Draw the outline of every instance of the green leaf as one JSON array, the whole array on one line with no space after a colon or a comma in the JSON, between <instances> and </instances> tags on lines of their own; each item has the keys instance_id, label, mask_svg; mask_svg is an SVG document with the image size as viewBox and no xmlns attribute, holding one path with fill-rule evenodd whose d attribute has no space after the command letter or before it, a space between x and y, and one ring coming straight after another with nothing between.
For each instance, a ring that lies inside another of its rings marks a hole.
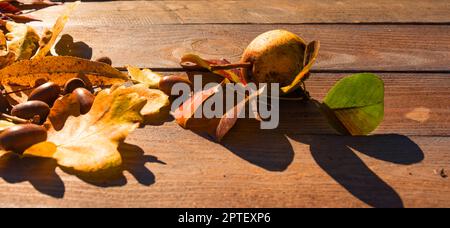
<instances>
[{"instance_id":1,"label":"green leaf","mask_svg":"<svg viewBox=\"0 0 450 228\"><path fill-rule=\"evenodd\" d=\"M374 131L382 121L384 116L384 82L377 76L370 73L358 73L342 79L329 91L323 102L322 109L326 115L332 127L341 133L347 133L353 135L367 135Z\"/></svg>"}]
</instances>

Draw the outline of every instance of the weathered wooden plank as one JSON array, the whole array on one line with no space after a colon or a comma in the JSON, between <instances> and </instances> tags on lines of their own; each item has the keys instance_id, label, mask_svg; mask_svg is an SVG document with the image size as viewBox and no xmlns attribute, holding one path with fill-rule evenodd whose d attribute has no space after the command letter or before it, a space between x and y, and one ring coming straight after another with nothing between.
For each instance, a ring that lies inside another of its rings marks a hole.
<instances>
[{"instance_id":1,"label":"weathered wooden plank","mask_svg":"<svg viewBox=\"0 0 450 228\"><path fill-rule=\"evenodd\" d=\"M166 24L244 23L268 24L277 23L399 23L450 23L450 2L443 0L422 1L418 0L411 1L405 0L394 1L384 0L359 1L355 0L334 1L330 0L324 1L304 0L300 1L294 0L267 0L262 4L257 0L235 1L222 1L216 0L210 1L203 0L199 1L131 1L95 2L84 3L80 6L72 20L75 24L95 26L122 25L139 24L139 25ZM62 6L56 6L34 13L40 18L47 19L51 18L53 14L61 11Z\"/></svg>"},{"instance_id":2,"label":"weathered wooden plank","mask_svg":"<svg viewBox=\"0 0 450 228\"><path fill-rule=\"evenodd\" d=\"M375 71L379 70L394 71L450 71L450 25L424 25L420 26L410 25L257 25L156 25L152 26L132 25L128 27L121 27L117 25L98 27L70 25L70 21L64 32L73 36L75 42L82 41L92 47L92 54L94 58L105 55L112 57L114 65L119 66L130 64L149 67L178 67L180 58L183 54L191 52L197 53L207 58L226 58L232 61L239 61L241 54L250 41L259 34L269 30L283 28L302 35L306 40L321 40L321 48L317 62L314 67L315 70L344 70Z\"/></svg>"},{"instance_id":3,"label":"weathered wooden plank","mask_svg":"<svg viewBox=\"0 0 450 228\"><path fill-rule=\"evenodd\" d=\"M93 48L93 58L105 55L111 56L116 66L129 65L174 68L183 53L193 51L206 57L217 58L224 57L236 62L248 42L261 32L276 28L285 28L304 35L307 40L318 39L322 41L321 55L314 70L349 71L368 70L391 71L412 71L403 74L387 73L381 75L386 84L385 120L372 137L347 137L335 135L313 105L296 102L282 102L281 123L276 130L260 130L254 120L241 120L220 145L210 141L202 135L181 128L173 122L165 122L158 126L148 126L133 133L121 148L124 161L123 169L111 176L93 177L75 177L64 172L51 161L0 157L0 206L22 207L26 206L95 207L103 206L166 207L332 207L450 207L450 185L448 179L439 174L442 169L449 173L450 156L449 117L450 78L448 73L411 73L415 71L449 71L450 45L449 1L370 1L361 2L348 0L339 2L293 1L268 1L254 9L255 1L158 1L143 3L116 2L112 3L83 3L64 31L74 36L75 41L84 41ZM306 85L314 98L322 99L326 92L343 74L315 73ZM41 26L50 25L61 7L53 7L35 13L45 19L44 23L32 23ZM374 23L431 23L427 25L350 25L355 22ZM300 23L329 23L320 25L297 25Z\"/></svg>"},{"instance_id":4,"label":"weathered wooden plank","mask_svg":"<svg viewBox=\"0 0 450 228\"><path fill-rule=\"evenodd\" d=\"M50 161L38 161L30 159L0 158L0 206L24 206L97 207L101 206L168 207L356 207L364 206L385 207L450 207L450 185L447 179L438 174L442 170L450 171L450 140L448 136L449 88L449 77L445 74L416 75L406 74L382 74L386 84L386 118L376 135L368 137L350 137L334 135L314 107L295 102L283 102L280 128L273 130L260 130L254 120L240 120L221 144L210 141L204 135L183 129L173 122L168 122L135 131L121 148L124 161L123 174L98 177L77 177L66 174ZM314 97L321 99L328 88L343 75L323 74L314 74L308 82L308 87Z\"/></svg>"},{"instance_id":5,"label":"weathered wooden plank","mask_svg":"<svg viewBox=\"0 0 450 228\"><path fill-rule=\"evenodd\" d=\"M77 177L66 174L50 162L40 162L7 158L0 158L0 206L5 207L192 207L399 207L450 207L450 186L448 180L435 173L443 168L448 171L450 162L450 137L407 137L400 135L387 135L364 138L352 138L335 136L289 135L267 134L258 132L252 135L239 135L237 131L221 145L205 140L200 136L177 127L165 128L163 132L159 127L150 127L134 133L128 142L137 144L122 146L126 172L113 178L85 178L81 180Z\"/></svg>"}]
</instances>

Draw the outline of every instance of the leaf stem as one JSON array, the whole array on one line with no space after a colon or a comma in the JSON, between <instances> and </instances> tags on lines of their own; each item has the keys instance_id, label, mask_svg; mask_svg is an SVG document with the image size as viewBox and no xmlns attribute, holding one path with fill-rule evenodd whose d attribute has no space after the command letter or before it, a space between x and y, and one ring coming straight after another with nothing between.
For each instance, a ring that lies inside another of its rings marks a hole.
<instances>
[{"instance_id":1,"label":"leaf stem","mask_svg":"<svg viewBox=\"0 0 450 228\"><path fill-rule=\"evenodd\" d=\"M244 63L239 63L223 64L211 65L211 71L223 70L227 70L239 68L250 68L254 65L251 63L246 62ZM188 62L184 62L180 64L182 66L182 70L186 72L209 72L209 70L205 68L195 64ZM126 71L128 67L115 67L117 70L122 71ZM161 68L153 68L156 69L163 69ZM179 70L180 69L175 69L175 71Z\"/></svg>"},{"instance_id":2,"label":"leaf stem","mask_svg":"<svg viewBox=\"0 0 450 228\"><path fill-rule=\"evenodd\" d=\"M239 68L251 68L253 64L248 62L243 62L245 63L237 63L223 64L211 65L211 71L223 70L227 70ZM189 62L183 62L180 64L185 70L190 71L204 71L208 69L205 69L205 68L195 64L193 64Z\"/></svg>"}]
</instances>

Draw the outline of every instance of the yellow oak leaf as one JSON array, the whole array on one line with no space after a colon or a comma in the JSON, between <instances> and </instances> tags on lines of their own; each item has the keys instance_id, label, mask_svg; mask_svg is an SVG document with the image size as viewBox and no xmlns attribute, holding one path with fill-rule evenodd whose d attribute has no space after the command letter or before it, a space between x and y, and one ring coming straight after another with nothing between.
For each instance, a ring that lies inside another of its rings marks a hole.
<instances>
[{"instance_id":1,"label":"yellow oak leaf","mask_svg":"<svg viewBox=\"0 0 450 228\"><path fill-rule=\"evenodd\" d=\"M141 113L144 117L144 118L153 116L154 115L158 113L161 109L162 108L169 105L170 104L169 97L165 93L160 90L147 88L146 85L142 84L138 84L126 88L127 91L136 93L141 96L146 98L147 99L147 103L146 104L141 111Z\"/></svg>"},{"instance_id":2,"label":"yellow oak leaf","mask_svg":"<svg viewBox=\"0 0 450 228\"><path fill-rule=\"evenodd\" d=\"M57 38L64 28L64 27L67 22L70 15L80 3L80 1L78 1L68 5L63 14L58 17L52 29L46 29L42 37L39 41L39 49L36 54L33 58L37 58L37 59L45 57L55 43Z\"/></svg>"},{"instance_id":3,"label":"yellow oak leaf","mask_svg":"<svg viewBox=\"0 0 450 228\"><path fill-rule=\"evenodd\" d=\"M6 34L7 45L9 52L15 53L15 60L19 60L30 59L38 48L39 39L40 39L34 28L25 24L18 23L7 21L5 27L10 32Z\"/></svg>"},{"instance_id":4,"label":"yellow oak leaf","mask_svg":"<svg viewBox=\"0 0 450 228\"><path fill-rule=\"evenodd\" d=\"M130 79L136 82L141 83L145 85L149 88L158 89L159 87L159 83L162 78L162 76L161 75L154 72L149 69L142 69L142 70L136 67L132 66L128 66L127 68Z\"/></svg>"},{"instance_id":5,"label":"yellow oak leaf","mask_svg":"<svg viewBox=\"0 0 450 228\"><path fill-rule=\"evenodd\" d=\"M6 37L2 31L0 31L0 69L5 67L8 65L12 64L15 60L15 53L10 51L8 51Z\"/></svg>"},{"instance_id":6,"label":"yellow oak leaf","mask_svg":"<svg viewBox=\"0 0 450 228\"><path fill-rule=\"evenodd\" d=\"M124 87L119 87L114 90L103 90L98 94L90 111L84 115L80 115L79 109L73 108L68 109L72 112L65 122L64 127L60 130L56 130L50 122L45 123L48 128L48 137L46 142L40 143L33 146L25 151L23 155L28 156L50 157L56 159L59 165L81 172L95 172L119 166L122 162L121 156L117 148L120 142L124 140L131 131L138 127L139 123L143 121L143 117L140 113L146 103L146 99L131 90Z\"/></svg>"}]
</instances>

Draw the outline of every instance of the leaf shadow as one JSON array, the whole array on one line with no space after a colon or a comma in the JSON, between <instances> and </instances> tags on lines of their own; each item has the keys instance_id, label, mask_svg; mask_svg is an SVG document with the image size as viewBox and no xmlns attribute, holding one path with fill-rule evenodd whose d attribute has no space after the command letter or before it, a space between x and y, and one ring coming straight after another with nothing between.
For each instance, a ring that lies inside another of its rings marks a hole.
<instances>
[{"instance_id":1,"label":"leaf shadow","mask_svg":"<svg viewBox=\"0 0 450 228\"><path fill-rule=\"evenodd\" d=\"M55 171L57 165L55 161L51 159L37 158L27 158L29 157L20 158L17 154L9 153L0 157L0 177L4 179L6 182L14 184L27 181L38 191L46 195L56 198L63 198L65 191L65 186L62 180Z\"/></svg>"},{"instance_id":2,"label":"leaf shadow","mask_svg":"<svg viewBox=\"0 0 450 228\"><path fill-rule=\"evenodd\" d=\"M155 175L146 166L145 168L146 163L156 163L164 165L167 163L160 161L156 156L146 155L144 152L139 146L126 143L121 143L118 148L119 151L122 157L122 164L120 167L97 172L93 174L89 173L84 173L65 168L61 168L66 172L76 176L85 182L100 187L114 187L123 186L128 183L127 179L123 173L125 171L129 172L137 181L140 185L149 186L156 182Z\"/></svg>"},{"instance_id":3,"label":"leaf shadow","mask_svg":"<svg viewBox=\"0 0 450 228\"><path fill-rule=\"evenodd\" d=\"M77 57L90 60L92 58L93 52L92 48L87 44L84 42L80 41L74 42L74 40L72 36L68 34L63 34L58 42L55 44L54 49L56 54L60 56L68 56Z\"/></svg>"},{"instance_id":4,"label":"leaf shadow","mask_svg":"<svg viewBox=\"0 0 450 228\"><path fill-rule=\"evenodd\" d=\"M161 110L157 113L151 114L144 116L144 121L140 126L140 127L144 127L147 125L156 126L160 126L168 122L172 122L174 119L172 116L171 114L170 116L171 106L169 105L159 109Z\"/></svg>"},{"instance_id":5,"label":"leaf shadow","mask_svg":"<svg viewBox=\"0 0 450 228\"><path fill-rule=\"evenodd\" d=\"M227 134L219 144L223 146L240 158L252 164L269 171L277 172L281 172L287 169L292 162L294 157L294 151L289 141L284 132L278 129L270 130L261 130L259 122L254 119L238 119L234 127ZM219 120L218 118L208 120L205 118L191 118L187 124L189 129L196 134L210 141L217 142L213 136ZM201 76L202 82L202 88L209 83L219 83L223 81L223 77L207 72L187 72L190 81L194 81L194 76Z\"/></svg>"},{"instance_id":6,"label":"leaf shadow","mask_svg":"<svg viewBox=\"0 0 450 228\"><path fill-rule=\"evenodd\" d=\"M326 130L327 122L325 118L316 118L309 115L304 115L303 119L294 117L299 115L282 115L283 119L280 125L284 126L287 132L287 136L291 139L298 142L309 145L311 154L316 163L331 177L355 197L373 207L404 207L403 202L400 196L391 186L368 167L355 151L378 160L400 165L409 165L421 162L424 158L424 154L420 147L407 136L396 134L392 134L365 136L350 136L336 135L332 129ZM297 107L307 109L311 112L320 115L318 108L308 102ZM320 126L323 132L312 132L315 126ZM295 130L301 127L310 131ZM289 126L284 123L292 123Z\"/></svg>"},{"instance_id":7,"label":"leaf shadow","mask_svg":"<svg viewBox=\"0 0 450 228\"><path fill-rule=\"evenodd\" d=\"M331 177L355 197L373 207L404 207L403 202L399 194L386 182L367 166L354 150L372 158L399 165L409 165L421 162L424 158L424 154L420 147L407 136L396 134L391 134L357 137L337 135L334 130L330 128L325 118L312 102L292 101L280 101L280 123L277 129L269 130L261 130L257 121L249 119L240 119L235 126L224 139L221 143L227 149L248 162L270 171L284 171L293 161L295 154L290 140L309 145L311 155L318 165Z\"/></svg>"},{"instance_id":8,"label":"leaf shadow","mask_svg":"<svg viewBox=\"0 0 450 228\"><path fill-rule=\"evenodd\" d=\"M291 144L286 136L283 132L276 130L261 130L259 126L259 122L255 120L238 120L235 126L235 128L240 130L234 131L235 130L230 131L220 144L239 157L257 166L269 171L281 172L287 169L292 162L295 154Z\"/></svg>"},{"instance_id":9,"label":"leaf shadow","mask_svg":"<svg viewBox=\"0 0 450 228\"><path fill-rule=\"evenodd\" d=\"M402 165L408 165L418 163L424 159L424 154L418 145L406 136L394 134L378 135L363 137L359 137L331 135L325 136L297 135L290 135L289 137L299 142L308 144L312 155L317 164L329 175L349 192L357 198L371 206L384 208L389 207L403 207L403 203L401 198L395 190L366 165L363 161L352 149L376 159Z\"/></svg>"}]
</instances>

